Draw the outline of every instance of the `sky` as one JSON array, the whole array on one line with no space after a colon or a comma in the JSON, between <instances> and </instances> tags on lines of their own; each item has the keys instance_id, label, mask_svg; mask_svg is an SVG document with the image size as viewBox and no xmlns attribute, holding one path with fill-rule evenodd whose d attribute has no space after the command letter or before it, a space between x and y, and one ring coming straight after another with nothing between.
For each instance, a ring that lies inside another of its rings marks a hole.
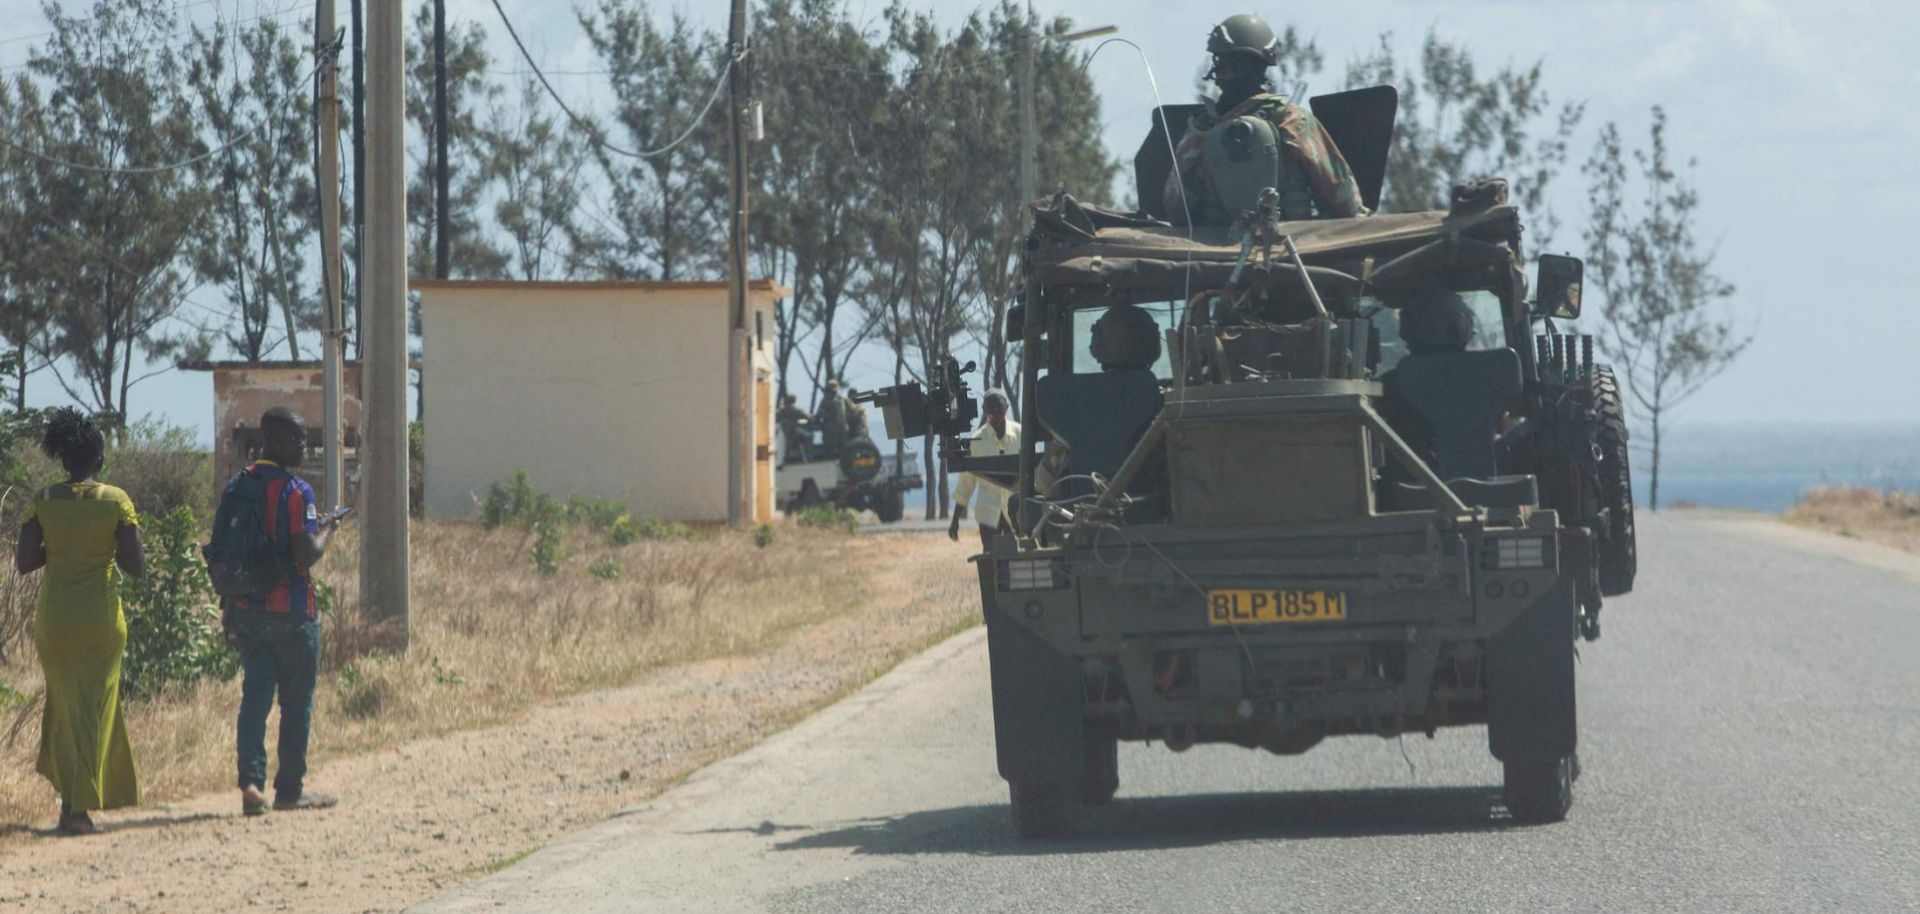
<instances>
[{"instance_id":1,"label":"sky","mask_svg":"<svg viewBox=\"0 0 1920 914\"><path fill-rule=\"evenodd\" d=\"M1920 72L1910 60L1920 21L1920 3L1751 0L1604 2L1348 0L1339 4L1275 6L1274 23L1291 22L1317 41L1329 65L1309 94L1338 89L1345 62L1374 48L1381 32L1392 32L1404 56L1430 31L1473 46L1482 69L1542 61L1545 87L1554 99L1588 105L1570 166L1555 185L1552 203L1564 221L1557 246L1576 249L1585 193L1577 170L1601 122L1616 121L1629 141L1644 142L1651 106L1665 106L1673 150L1695 162L1689 174L1701 194L1698 234L1716 250L1718 271L1738 288L1728 310L1754 340L1735 364L1674 414L1680 423L1920 421L1920 255L1907 246L1920 238L1910 219L1919 214ZM1041 16L1065 15L1081 26L1112 25L1141 47L1166 103L1190 101L1208 28L1230 14L1264 9L1233 2L1168 3L1145 0L1035 2ZM501 0L538 61L579 111L605 111L611 100L601 76L567 74L600 68L565 2ZM1140 53L1117 43L1102 50L1089 69L1103 100L1104 138L1113 155L1130 162L1156 100ZM211 383L205 375L173 372L135 387L133 409L199 428L210 441ZM19 64L45 25L36 0L0 0L0 74ZM183 0L183 14L197 21L267 13L295 22L311 0ZM447 0L451 18L484 23L500 70L524 68L488 0ZM683 10L696 24L725 29L726 2L683 2L655 7ZM61 400L51 380L35 378L29 392L42 404ZM856 17L877 20L885 0L850 0ZM942 1L930 6L957 23L975 4ZM853 384L869 387L879 372L856 367Z\"/></svg>"}]
</instances>

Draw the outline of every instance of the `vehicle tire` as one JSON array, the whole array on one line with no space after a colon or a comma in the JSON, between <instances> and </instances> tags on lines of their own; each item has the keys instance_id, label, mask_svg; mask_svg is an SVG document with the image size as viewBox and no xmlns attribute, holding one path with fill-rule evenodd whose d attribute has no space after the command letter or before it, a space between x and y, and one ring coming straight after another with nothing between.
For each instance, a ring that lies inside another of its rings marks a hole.
<instances>
[{"instance_id":1,"label":"vehicle tire","mask_svg":"<svg viewBox=\"0 0 1920 914\"><path fill-rule=\"evenodd\" d=\"M879 520L883 523L891 524L899 522L904 517L904 494L900 490L890 489L877 494L873 499L873 509Z\"/></svg>"},{"instance_id":2,"label":"vehicle tire","mask_svg":"<svg viewBox=\"0 0 1920 914\"><path fill-rule=\"evenodd\" d=\"M845 480L854 483L867 483L878 477L882 467L882 456L877 446L870 438L864 436L849 439L842 448L840 459L840 468Z\"/></svg>"},{"instance_id":3,"label":"vehicle tire","mask_svg":"<svg viewBox=\"0 0 1920 914\"><path fill-rule=\"evenodd\" d=\"M1628 432L1619 385L1610 366L1596 366L1593 382L1593 406L1599 421L1597 440L1600 452L1598 465L1598 489L1602 506L1607 509L1609 517L1608 529L1595 532L1600 534L1597 544L1598 572L1600 591L1605 596L1616 596L1631 591L1637 571L1637 554L1633 499L1629 461Z\"/></svg>"},{"instance_id":4,"label":"vehicle tire","mask_svg":"<svg viewBox=\"0 0 1920 914\"><path fill-rule=\"evenodd\" d=\"M1119 784L1117 751L1119 739L1109 731L1089 726L1086 731L1083 770L1080 785L1080 799L1082 804L1089 807L1109 804L1114 798Z\"/></svg>"},{"instance_id":5,"label":"vehicle tire","mask_svg":"<svg viewBox=\"0 0 1920 914\"><path fill-rule=\"evenodd\" d=\"M1076 785L1054 782L1009 782L1009 790L1013 822L1019 835L1026 839L1046 839L1067 836L1072 830L1075 811Z\"/></svg>"},{"instance_id":6,"label":"vehicle tire","mask_svg":"<svg viewBox=\"0 0 1920 914\"><path fill-rule=\"evenodd\" d=\"M1504 800L1514 821L1527 824L1553 823L1564 820L1572 805L1572 787L1577 763L1571 755L1548 761L1518 761L1504 763Z\"/></svg>"}]
</instances>

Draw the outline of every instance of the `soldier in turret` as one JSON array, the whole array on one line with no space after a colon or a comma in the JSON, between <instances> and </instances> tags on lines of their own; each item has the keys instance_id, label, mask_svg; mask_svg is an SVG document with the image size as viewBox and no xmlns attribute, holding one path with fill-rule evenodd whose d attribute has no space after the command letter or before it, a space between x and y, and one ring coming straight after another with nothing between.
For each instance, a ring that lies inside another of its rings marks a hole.
<instances>
[{"instance_id":1,"label":"soldier in turret","mask_svg":"<svg viewBox=\"0 0 1920 914\"><path fill-rule=\"evenodd\" d=\"M1311 112L1272 92L1268 70L1276 65L1278 41L1270 27L1255 15L1232 15L1213 29L1206 45L1214 63L1208 76L1221 90L1205 112L1195 115L1176 152L1176 165L1164 189L1165 210L1175 224L1215 225L1232 224L1243 211L1254 209L1260 190L1273 186L1280 194L1277 216L1283 220L1354 217L1367 214L1356 178L1334 141Z\"/></svg>"}]
</instances>

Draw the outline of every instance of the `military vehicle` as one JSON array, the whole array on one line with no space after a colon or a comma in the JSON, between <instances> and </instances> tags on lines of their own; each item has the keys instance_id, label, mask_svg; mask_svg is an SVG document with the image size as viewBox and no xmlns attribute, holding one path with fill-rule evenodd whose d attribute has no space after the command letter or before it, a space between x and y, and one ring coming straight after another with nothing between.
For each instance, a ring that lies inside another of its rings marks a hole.
<instances>
[{"instance_id":1,"label":"military vehicle","mask_svg":"<svg viewBox=\"0 0 1920 914\"><path fill-rule=\"evenodd\" d=\"M1485 724L1514 820L1547 823L1567 815L1577 774L1575 639L1598 637L1601 598L1631 589L1635 558L1624 421L1617 386L1588 339L1555 325L1579 315L1580 261L1542 255L1530 295L1519 215L1499 181L1457 189L1450 210L1289 222L1272 220L1273 190L1258 188L1238 225L1173 228L1160 212L1122 213L1080 204L1064 193L1037 202L1024 256L1025 292L1008 328L1025 350L1019 405L1028 434L1018 458L954 459L953 466L1003 479L1018 493L1014 524L981 557L998 765L1020 834L1040 838L1069 832L1080 809L1110 802L1118 786L1117 741L1150 739L1178 752L1200 743L1227 743L1292 756L1331 736L1429 734L1442 727ZM1354 165L1369 207L1377 207L1392 116L1391 88L1314 99L1314 108ZM950 436L964 430L965 389L881 391L889 421ZM1184 112L1162 110L1136 164L1143 202L1157 200Z\"/></svg>"},{"instance_id":2,"label":"military vehicle","mask_svg":"<svg viewBox=\"0 0 1920 914\"><path fill-rule=\"evenodd\" d=\"M790 512L816 506L833 506L855 511L871 509L882 523L896 523L904 517L905 493L924 485L914 452L895 453L891 446L883 451L867 434L849 437L835 450L825 443L817 432L810 433L806 442L782 441L777 452L782 456L775 472L775 504L780 510Z\"/></svg>"}]
</instances>

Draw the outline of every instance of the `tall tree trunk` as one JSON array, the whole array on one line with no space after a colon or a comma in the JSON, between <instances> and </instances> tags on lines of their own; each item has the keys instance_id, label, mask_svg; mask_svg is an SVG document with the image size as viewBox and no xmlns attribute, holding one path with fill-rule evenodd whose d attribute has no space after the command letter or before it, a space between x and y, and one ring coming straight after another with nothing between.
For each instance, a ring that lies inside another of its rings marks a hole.
<instances>
[{"instance_id":1,"label":"tall tree trunk","mask_svg":"<svg viewBox=\"0 0 1920 914\"><path fill-rule=\"evenodd\" d=\"M299 353L297 339L297 326L292 299L288 292L293 286L288 280L285 270L282 249L275 226L276 219L270 218L266 221L268 225L268 240L273 252L274 269L281 291L281 303L286 327L287 345L290 361L299 362Z\"/></svg>"},{"instance_id":2,"label":"tall tree trunk","mask_svg":"<svg viewBox=\"0 0 1920 914\"><path fill-rule=\"evenodd\" d=\"M1662 416L1657 408L1652 412L1651 423L1652 440L1651 459L1651 468L1649 488L1649 509L1656 512L1659 510L1659 488L1662 450Z\"/></svg>"},{"instance_id":3,"label":"tall tree trunk","mask_svg":"<svg viewBox=\"0 0 1920 914\"><path fill-rule=\"evenodd\" d=\"M936 519L937 499L933 494L934 486L944 486L944 478L940 475L935 448L935 438L931 435L925 435L922 440L923 448L922 454L924 471L927 482L926 490L929 494L924 507L924 519L929 520Z\"/></svg>"}]
</instances>

